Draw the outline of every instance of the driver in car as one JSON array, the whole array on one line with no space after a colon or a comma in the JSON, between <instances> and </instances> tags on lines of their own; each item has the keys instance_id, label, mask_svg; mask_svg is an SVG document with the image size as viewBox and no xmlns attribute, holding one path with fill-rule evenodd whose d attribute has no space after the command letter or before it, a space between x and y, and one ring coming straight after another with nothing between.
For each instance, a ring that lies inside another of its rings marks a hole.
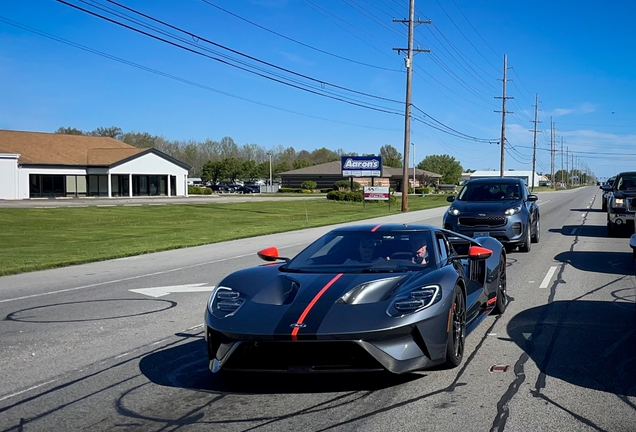
<instances>
[{"instance_id":1,"label":"driver in car","mask_svg":"<svg viewBox=\"0 0 636 432\"><path fill-rule=\"evenodd\" d=\"M380 257L375 258L375 249L379 242L375 240L371 239L361 239L358 248L360 259L354 259L348 258L342 265L359 264L370 264L386 260L386 258Z\"/></svg>"},{"instance_id":2,"label":"driver in car","mask_svg":"<svg viewBox=\"0 0 636 432\"><path fill-rule=\"evenodd\" d=\"M426 265L427 263L428 256L426 238L425 236L412 236L409 240L413 256L410 261L417 264Z\"/></svg>"}]
</instances>

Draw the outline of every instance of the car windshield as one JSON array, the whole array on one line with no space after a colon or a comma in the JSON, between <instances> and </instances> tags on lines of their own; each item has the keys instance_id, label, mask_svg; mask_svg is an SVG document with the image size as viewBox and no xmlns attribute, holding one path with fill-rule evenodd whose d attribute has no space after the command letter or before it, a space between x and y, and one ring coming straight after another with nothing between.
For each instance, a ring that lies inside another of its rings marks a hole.
<instances>
[{"instance_id":1,"label":"car windshield","mask_svg":"<svg viewBox=\"0 0 636 432\"><path fill-rule=\"evenodd\" d=\"M347 232L340 231L328 233L314 242L296 256L286 265L281 267L281 271L304 272L321 272L352 273L430 271L433 267L433 249L430 231L378 233L355 231Z\"/></svg>"},{"instance_id":2,"label":"car windshield","mask_svg":"<svg viewBox=\"0 0 636 432\"><path fill-rule=\"evenodd\" d=\"M501 183L469 183L463 187L459 194L457 199L463 201L490 201L513 200L517 200L521 198L521 192L518 183L503 182Z\"/></svg>"},{"instance_id":3,"label":"car windshield","mask_svg":"<svg viewBox=\"0 0 636 432\"><path fill-rule=\"evenodd\" d=\"M616 189L622 191L632 191L636 190L636 177L634 176L623 176L619 177L618 182L615 186Z\"/></svg>"}]
</instances>

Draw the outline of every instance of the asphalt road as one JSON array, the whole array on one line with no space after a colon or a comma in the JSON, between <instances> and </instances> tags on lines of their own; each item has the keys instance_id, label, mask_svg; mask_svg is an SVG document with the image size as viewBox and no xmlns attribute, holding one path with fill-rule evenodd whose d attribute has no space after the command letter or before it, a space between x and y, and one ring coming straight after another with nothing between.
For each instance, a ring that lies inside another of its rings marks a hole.
<instances>
[{"instance_id":1,"label":"asphalt road","mask_svg":"<svg viewBox=\"0 0 636 432\"><path fill-rule=\"evenodd\" d=\"M636 431L636 385L635 268L627 238L607 238L598 188L589 188L540 194L541 240L529 253L513 252L508 255L508 291L512 300L504 316L490 316L468 337L464 362L456 369L427 371L401 376L382 374L321 376L289 375L237 375L232 379L220 379L208 372L201 322L209 292L173 292L188 289L206 290L230 271L261 263L253 252L265 246L278 246L284 254L292 255L327 228L318 228L206 246L0 278L0 315L4 317L0 330L0 431L104 430L158 431L173 430L274 431L286 430L445 431ZM390 217L393 222L441 224L442 208ZM129 291L172 286L172 293L156 298L158 291ZM490 372L495 364L503 370ZM385 222L390 218L379 218L372 221Z\"/></svg>"}]
</instances>

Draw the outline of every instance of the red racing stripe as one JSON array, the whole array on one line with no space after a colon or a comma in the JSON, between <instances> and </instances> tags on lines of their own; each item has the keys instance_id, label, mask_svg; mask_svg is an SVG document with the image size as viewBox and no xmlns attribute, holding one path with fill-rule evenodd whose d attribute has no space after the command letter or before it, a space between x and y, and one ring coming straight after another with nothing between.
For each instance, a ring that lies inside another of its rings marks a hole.
<instances>
[{"instance_id":1,"label":"red racing stripe","mask_svg":"<svg viewBox=\"0 0 636 432\"><path fill-rule=\"evenodd\" d=\"M332 286L343 274L338 274L323 287L316 295L304 310L297 321L297 324L302 324L304 320L308 314L315 304L328 288ZM299 327L294 327L291 334L292 340L297 341L297 335L299 331Z\"/></svg>"},{"instance_id":2,"label":"red racing stripe","mask_svg":"<svg viewBox=\"0 0 636 432\"><path fill-rule=\"evenodd\" d=\"M374 227L371 231L372 232L374 232L382 226L380 225L378 225Z\"/></svg>"}]
</instances>

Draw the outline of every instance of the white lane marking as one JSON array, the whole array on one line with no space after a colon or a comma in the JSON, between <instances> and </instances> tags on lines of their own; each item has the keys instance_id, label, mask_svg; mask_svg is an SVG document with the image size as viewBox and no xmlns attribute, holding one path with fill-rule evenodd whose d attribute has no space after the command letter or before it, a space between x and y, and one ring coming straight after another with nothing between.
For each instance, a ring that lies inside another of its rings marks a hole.
<instances>
[{"instance_id":1,"label":"white lane marking","mask_svg":"<svg viewBox=\"0 0 636 432\"><path fill-rule=\"evenodd\" d=\"M192 327L186 329L186 331L194 330L195 329L203 326L203 323L196 325Z\"/></svg>"},{"instance_id":2,"label":"white lane marking","mask_svg":"<svg viewBox=\"0 0 636 432\"><path fill-rule=\"evenodd\" d=\"M546 200L548 201L543 201L537 204L538 206L542 206L540 205L545 204L552 201L553 200Z\"/></svg>"},{"instance_id":3,"label":"white lane marking","mask_svg":"<svg viewBox=\"0 0 636 432\"><path fill-rule=\"evenodd\" d=\"M162 343L168 340L166 339L158 341L157 341L151 344L153 345L157 345Z\"/></svg>"},{"instance_id":4,"label":"white lane marking","mask_svg":"<svg viewBox=\"0 0 636 432\"><path fill-rule=\"evenodd\" d=\"M570 234L573 235L576 233L577 229L578 228L573 228Z\"/></svg>"},{"instance_id":5,"label":"white lane marking","mask_svg":"<svg viewBox=\"0 0 636 432\"><path fill-rule=\"evenodd\" d=\"M205 292L210 292L214 290L214 286L203 286L207 284L205 282L203 283L189 284L174 286L153 287L147 288L133 289L129 289L130 292L132 292L149 296L155 298L161 297L173 293Z\"/></svg>"},{"instance_id":6,"label":"white lane marking","mask_svg":"<svg viewBox=\"0 0 636 432\"><path fill-rule=\"evenodd\" d=\"M116 356L115 359L118 359L126 356L130 353L123 353L123 354Z\"/></svg>"},{"instance_id":7,"label":"white lane marking","mask_svg":"<svg viewBox=\"0 0 636 432\"><path fill-rule=\"evenodd\" d=\"M590 207L588 204L587 208L589 209Z\"/></svg>"},{"instance_id":8,"label":"white lane marking","mask_svg":"<svg viewBox=\"0 0 636 432\"><path fill-rule=\"evenodd\" d=\"M254 255L250 253L214 260L204 262L157 272L149 273L125 278L102 282L71 288L36 294L1 300L0 303L3 303L20 300L45 296L68 292L100 286L123 282L153 276L160 275L193 268L216 263L227 261L234 259L241 258ZM305 245L311 242L303 242L282 247L280 249L290 248Z\"/></svg>"},{"instance_id":9,"label":"white lane marking","mask_svg":"<svg viewBox=\"0 0 636 432\"><path fill-rule=\"evenodd\" d=\"M528 283L535 283L535 281L528 281Z\"/></svg>"},{"instance_id":10,"label":"white lane marking","mask_svg":"<svg viewBox=\"0 0 636 432\"><path fill-rule=\"evenodd\" d=\"M547 288L549 283L551 280L557 268L557 266L552 266L549 270L542 282L539 288Z\"/></svg>"},{"instance_id":11,"label":"white lane marking","mask_svg":"<svg viewBox=\"0 0 636 432\"><path fill-rule=\"evenodd\" d=\"M5 397L0 398L0 402L11 398L27 392L57 381L57 379L53 379L55 380L48 381L31 387L9 395L3 396Z\"/></svg>"},{"instance_id":12,"label":"white lane marking","mask_svg":"<svg viewBox=\"0 0 636 432\"><path fill-rule=\"evenodd\" d=\"M109 205L96 205L96 207L114 207L117 205L111 204Z\"/></svg>"},{"instance_id":13,"label":"white lane marking","mask_svg":"<svg viewBox=\"0 0 636 432\"><path fill-rule=\"evenodd\" d=\"M497 333L488 333L487 336L497 336Z\"/></svg>"},{"instance_id":14,"label":"white lane marking","mask_svg":"<svg viewBox=\"0 0 636 432\"><path fill-rule=\"evenodd\" d=\"M584 213L582 213L581 216L583 218L587 215Z\"/></svg>"},{"instance_id":15,"label":"white lane marking","mask_svg":"<svg viewBox=\"0 0 636 432\"><path fill-rule=\"evenodd\" d=\"M123 206L142 206L142 204L123 204Z\"/></svg>"}]
</instances>

